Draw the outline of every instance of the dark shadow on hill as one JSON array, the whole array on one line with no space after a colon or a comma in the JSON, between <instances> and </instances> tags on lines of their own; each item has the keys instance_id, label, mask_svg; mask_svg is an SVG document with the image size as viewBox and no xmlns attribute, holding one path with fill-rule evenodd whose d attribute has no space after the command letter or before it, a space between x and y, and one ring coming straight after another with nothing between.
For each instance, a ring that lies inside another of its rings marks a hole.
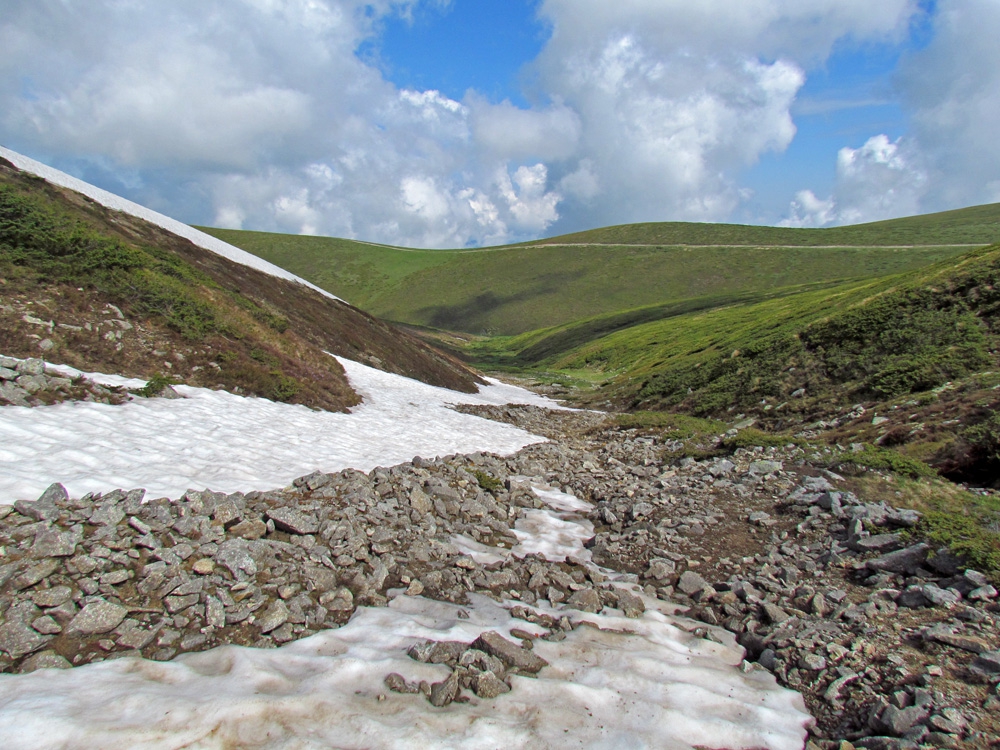
<instances>
[{"instance_id":1,"label":"dark shadow on hill","mask_svg":"<svg viewBox=\"0 0 1000 750\"><path fill-rule=\"evenodd\" d=\"M655 321L731 305L746 304L808 291L836 286L844 280L833 280L775 290L767 293L749 292L725 295L715 295L688 299L630 310L581 322L556 332L520 352L515 359L519 365L529 366L559 356L587 343L620 330Z\"/></svg>"},{"instance_id":2,"label":"dark shadow on hill","mask_svg":"<svg viewBox=\"0 0 1000 750\"><path fill-rule=\"evenodd\" d=\"M539 283L529 289L505 296L498 294L491 290L486 291L461 304L424 307L416 312L426 318L430 327L474 333L481 333L490 329L490 315L504 307L555 294L565 285L585 276L586 272L581 270L576 272L552 273L539 277Z\"/></svg>"}]
</instances>

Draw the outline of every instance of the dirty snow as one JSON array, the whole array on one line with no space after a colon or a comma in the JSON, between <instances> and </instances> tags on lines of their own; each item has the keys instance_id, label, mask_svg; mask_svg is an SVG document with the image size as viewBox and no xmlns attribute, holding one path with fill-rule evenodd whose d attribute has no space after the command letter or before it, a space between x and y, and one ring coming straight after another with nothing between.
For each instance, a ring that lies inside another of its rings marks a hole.
<instances>
[{"instance_id":1,"label":"dirty snow","mask_svg":"<svg viewBox=\"0 0 1000 750\"><path fill-rule=\"evenodd\" d=\"M106 207L137 217L190 241L197 246L222 256L241 265L253 268L275 277L296 282L311 288L329 298L339 300L336 296L271 263L176 220L97 187L4 147L0 146L0 156L24 171L40 177L53 184L79 192Z\"/></svg>"},{"instance_id":2,"label":"dirty snow","mask_svg":"<svg viewBox=\"0 0 1000 750\"><path fill-rule=\"evenodd\" d=\"M760 748L795 750L802 747L809 718L799 694L778 687L770 673L738 669L743 652L724 636L721 643L692 636L671 606L643 596L648 609L640 619L627 619L613 609L596 615L544 604L535 609L594 625L575 629L562 642L535 641L535 651L550 663L536 678L512 677L513 692L492 701L477 698L436 710L421 696L387 692L382 678L394 671L411 680L441 681L449 672L444 666L419 663L404 656L408 646L428 639L470 642L488 629L509 637L512 626L540 634L539 627L511 617L505 604L474 594L466 607L398 594L386 608L359 608L348 624L273 650L228 646L162 663L126 658L65 670L43 670L24 676L0 676L0 743L17 749L123 747L198 748L500 748ZM573 523L573 509L582 510L581 501L548 488L536 490L563 523ZM544 547L546 529L522 534L522 542Z\"/></svg>"},{"instance_id":3,"label":"dirty snow","mask_svg":"<svg viewBox=\"0 0 1000 750\"><path fill-rule=\"evenodd\" d=\"M363 402L349 413L332 413L202 388L174 386L184 399L140 398L118 406L76 401L35 408L0 406L0 505L38 497L51 482L61 482L73 496L119 488L145 487L148 496L177 498L188 488L230 492L287 486L294 478L319 470L329 473L351 467L364 471L405 462L417 455L425 457L478 451L510 454L529 444L545 440L513 426L454 411L448 405L524 403L557 407L553 402L524 389L493 381L474 395L456 392L338 358ZM87 372L92 379L114 385L141 386L144 382ZM64 373L77 374L72 368L54 366Z\"/></svg>"}]
</instances>

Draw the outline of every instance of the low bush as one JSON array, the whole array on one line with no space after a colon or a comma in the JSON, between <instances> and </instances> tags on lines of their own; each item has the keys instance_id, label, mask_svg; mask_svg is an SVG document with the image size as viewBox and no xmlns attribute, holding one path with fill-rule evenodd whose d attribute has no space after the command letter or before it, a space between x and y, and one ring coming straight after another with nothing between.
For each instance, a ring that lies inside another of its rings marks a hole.
<instances>
[{"instance_id":1,"label":"low bush","mask_svg":"<svg viewBox=\"0 0 1000 750\"><path fill-rule=\"evenodd\" d=\"M489 492L494 493L504 488L503 482L480 470L475 470L471 473L476 477L479 487Z\"/></svg>"},{"instance_id":2,"label":"low bush","mask_svg":"<svg viewBox=\"0 0 1000 750\"><path fill-rule=\"evenodd\" d=\"M891 472L912 478L937 476L935 470L923 462L905 456L892 449L869 444L865 444L860 451L847 452L839 454L833 462L837 464L850 464L871 469Z\"/></svg>"},{"instance_id":3,"label":"low bush","mask_svg":"<svg viewBox=\"0 0 1000 750\"><path fill-rule=\"evenodd\" d=\"M729 451L734 451L741 448L766 447L782 447L795 442L794 438L789 435L767 433L756 428L747 428L741 430L735 435L724 438L720 446Z\"/></svg>"}]
</instances>

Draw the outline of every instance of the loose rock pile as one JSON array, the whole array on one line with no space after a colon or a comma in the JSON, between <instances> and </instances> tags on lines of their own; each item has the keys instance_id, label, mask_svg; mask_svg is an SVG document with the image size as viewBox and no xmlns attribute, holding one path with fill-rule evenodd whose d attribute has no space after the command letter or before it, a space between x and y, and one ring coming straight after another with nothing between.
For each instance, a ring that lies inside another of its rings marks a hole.
<instances>
[{"instance_id":1,"label":"loose rock pile","mask_svg":"<svg viewBox=\"0 0 1000 750\"><path fill-rule=\"evenodd\" d=\"M413 659L422 663L445 664L453 670L444 681L431 684L421 680L418 684L409 683L401 674L391 673L384 680L390 690L401 693L423 693L434 707L442 707L461 698L461 689L472 689L479 698L492 699L511 691L510 676L519 675L534 677L548 662L531 651L532 636L524 632L523 646L516 644L493 631L487 631L470 644L457 641L430 641L411 647L407 653Z\"/></svg>"},{"instance_id":2,"label":"loose rock pile","mask_svg":"<svg viewBox=\"0 0 1000 750\"><path fill-rule=\"evenodd\" d=\"M106 387L83 378L69 378L53 370L47 370L44 361L39 359L27 359L21 360L0 356L0 405L27 406L37 406L70 400L93 401L102 403L117 404L128 400L129 396L123 389Z\"/></svg>"},{"instance_id":3,"label":"loose rock pile","mask_svg":"<svg viewBox=\"0 0 1000 750\"><path fill-rule=\"evenodd\" d=\"M519 543L511 528L525 511L543 506L519 472L535 464L534 458L501 459L476 454L433 461L418 460L367 474L351 470L302 477L286 490L229 494L189 491L178 501L145 498L141 489L69 498L61 485L53 485L36 502L21 501L0 511L0 541L6 553L0 571L0 647L4 671L27 671L44 666L69 666L122 655L137 655L160 660L225 643L270 647L345 623L358 605L385 605L392 589L460 603L470 591L532 603L541 595L595 612L604 606L623 606L634 615L642 613L642 600L610 585L594 565L550 562L534 555L481 564L452 543L457 536L504 552ZM480 478L503 476L491 493L481 489ZM564 637L565 624L553 623L554 637Z\"/></svg>"}]
</instances>

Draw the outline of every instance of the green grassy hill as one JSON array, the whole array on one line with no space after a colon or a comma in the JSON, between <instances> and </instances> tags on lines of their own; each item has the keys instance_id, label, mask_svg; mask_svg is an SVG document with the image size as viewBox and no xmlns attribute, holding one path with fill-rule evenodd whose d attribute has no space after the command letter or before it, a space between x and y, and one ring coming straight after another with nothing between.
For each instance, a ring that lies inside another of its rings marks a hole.
<instances>
[{"instance_id":1,"label":"green grassy hill","mask_svg":"<svg viewBox=\"0 0 1000 750\"><path fill-rule=\"evenodd\" d=\"M377 316L404 323L476 334L512 335L627 310L695 298L755 294L801 284L880 276L926 266L1000 239L1000 203L938 214L856 226L825 229L799 229L687 223L640 224L605 228L527 244L471 250L412 250L330 238L308 237L205 228L207 232L288 269Z\"/></svg>"},{"instance_id":2,"label":"green grassy hill","mask_svg":"<svg viewBox=\"0 0 1000 750\"><path fill-rule=\"evenodd\" d=\"M857 225L816 229L803 229L761 226L673 222L632 224L601 228L537 241L529 244L639 244L708 246L719 245L754 246L790 246L813 247L840 245L856 247L985 244L996 241L1000 235L1000 204L989 204L949 211Z\"/></svg>"},{"instance_id":3,"label":"green grassy hill","mask_svg":"<svg viewBox=\"0 0 1000 750\"><path fill-rule=\"evenodd\" d=\"M612 392L630 406L673 406L682 404L693 413L712 413L723 407L751 408L763 400L782 400L801 387L827 399L878 398L935 386L986 366L1000 344L992 329L1000 301L993 284L1000 283L1000 246L993 245L917 270L867 279L792 287L739 296L695 298L598 317L515 336L479 340L469 345L475 359L501 367L555 371L589 371L604 375Z\"/></svg>"}]
</instances>

